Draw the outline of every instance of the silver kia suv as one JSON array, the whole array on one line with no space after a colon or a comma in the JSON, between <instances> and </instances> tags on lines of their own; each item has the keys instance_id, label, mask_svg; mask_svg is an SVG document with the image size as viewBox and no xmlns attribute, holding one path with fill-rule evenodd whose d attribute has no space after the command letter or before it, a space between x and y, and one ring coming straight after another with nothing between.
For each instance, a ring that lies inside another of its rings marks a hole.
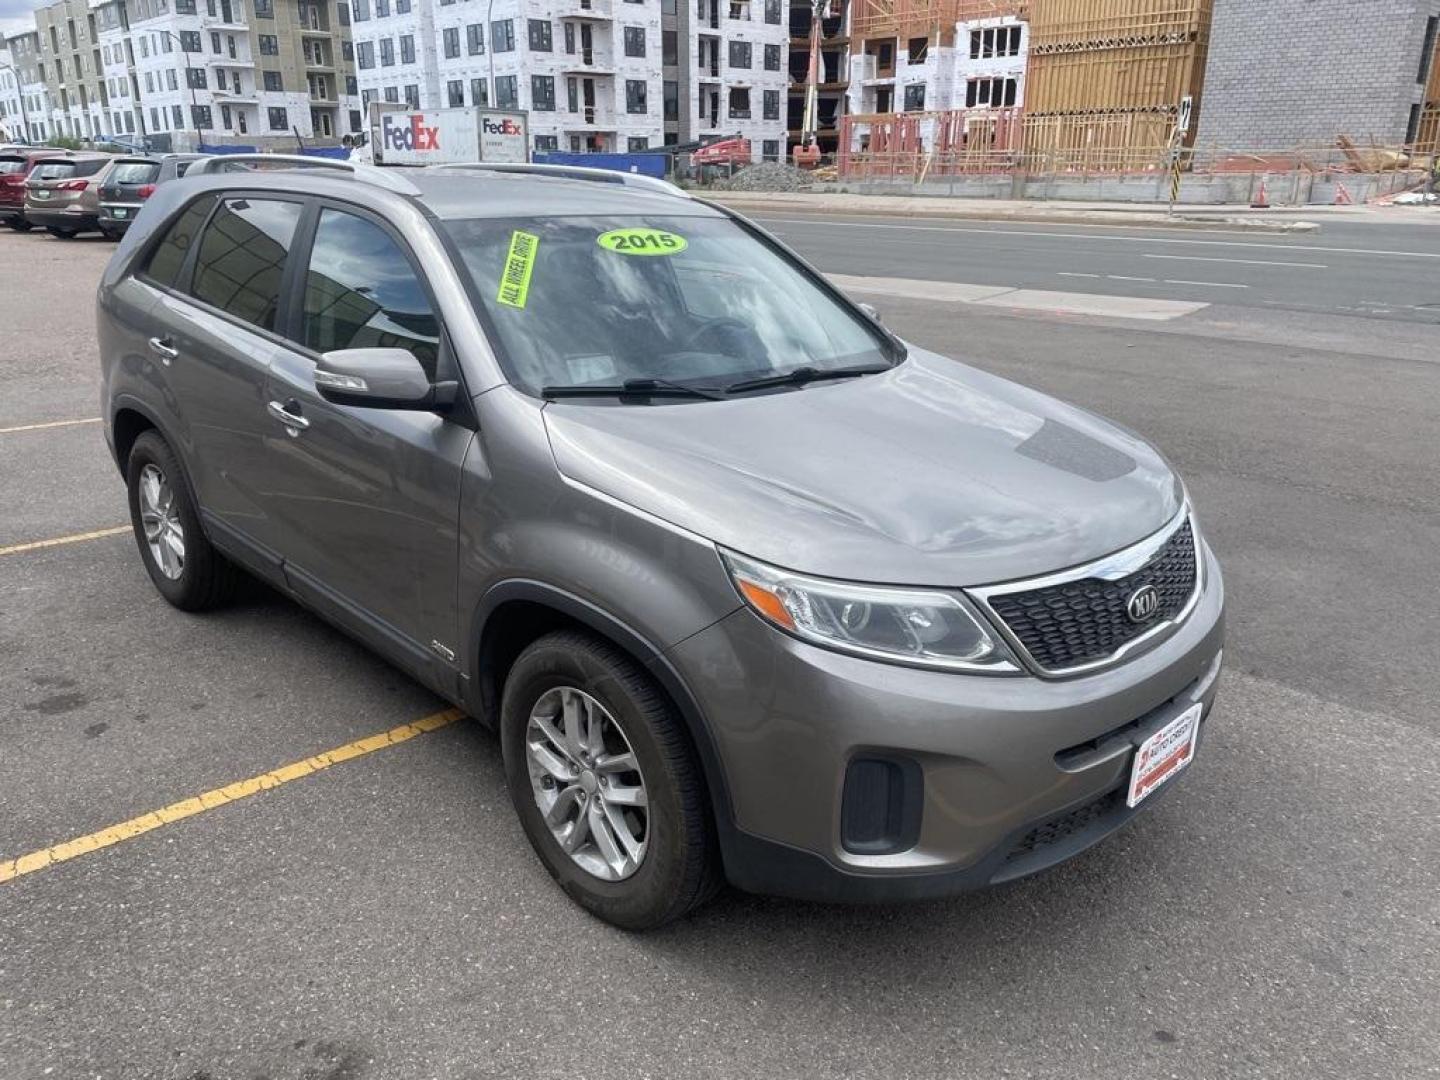
<instances>
[{"instance_id":1,"label":"silver kia suv","mask_svg":"<svg viewBox=\"0 0 1440 1080\"><path fill-rule=\"evenodd\" d=\"M1077 854L1149 806L1192 761L1215 697L1223 633L1222 579L1182 483L1152 446L1083 410L902 342L773 237L736 214L644 177L535 166L384 170L363 166L272 168L234 158L158 188L115 253L97 297L105 433L127 485L139 555L159 592L185 611L224 603L242 572L265 579L498 731L511 798L530 841L549 872L583 907L624 928L650 928L685 913L726 880L746 890L833 901L930 897L1019 878Z\"/></svg>"}]
</instances>

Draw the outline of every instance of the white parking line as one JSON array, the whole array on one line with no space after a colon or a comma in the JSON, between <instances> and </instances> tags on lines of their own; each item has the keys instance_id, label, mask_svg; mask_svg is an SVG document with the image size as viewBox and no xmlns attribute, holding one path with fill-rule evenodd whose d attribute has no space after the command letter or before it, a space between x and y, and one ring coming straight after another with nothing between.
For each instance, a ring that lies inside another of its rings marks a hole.
<instances>
[{"instance_id":1,"label":"white parking line","mask_svg":"<svg viewBox=\"0 0 1440 1080\"><path fill-rule=\"evenodd\" d=\"M1197 256L1145 253L1142 257L1150 259L1211 262L1233 264L1298 268L1329 269L1328 265L1298 262L1254 260Z\"/></svg>"},{"instance_id":2,"label":"white parking line","mask_svg":"<svg viewBox=\"0 0 1440 1080\"><path fill-rule=\"evenodd\" d=\"M54 421L0 428L0 435L71 426L92 424L101 422L99 417L81 419Z\"/></svg>"},{"instance_id":3,"label":"white parking line","mask_svg":"<svg viewBox=\"0 0 1440 1080\"><path fill-rule=\"evenodd\" d=\"M1106 275L1110 280L1140 282L1149 283L1154 283L1157 279L1146 277L1138 277L1118 275Z\"/></svg>"},{"instance_id":4,"label":"white parking line","mask_svg":"<svg viewBox=\"0 0 1440 1080\"><path fill-rule=\"evenodd\" d=\"M1104 275L1093 273L1067 272L1057 272L1057 276L1093 279L1101 279Z\"/></svg>"},{"instance_id":5,"label":"white parking line","mask_svg":"<svg viewBox=\"0 0 1440 1080\"><path fill-rule=\"evenodd\" d=\"M1166 284L1221 288L1243 289L1247 289L1251 286L1245 284L1193 281L1176 279L1164 279Z\"/></svg>"}]
</instances>

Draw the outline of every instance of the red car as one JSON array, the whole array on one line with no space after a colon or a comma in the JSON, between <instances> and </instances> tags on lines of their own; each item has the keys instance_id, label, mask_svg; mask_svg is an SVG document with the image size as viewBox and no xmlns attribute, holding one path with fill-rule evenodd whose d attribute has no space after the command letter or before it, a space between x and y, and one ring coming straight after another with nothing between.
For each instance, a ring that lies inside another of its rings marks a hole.
<instances>
[{"instance_id":1,"label":"red car","mask_svg":"<svg viewBox=\"0 0 1440 1080\"><path fill-rule=\"evenodd\" d=\"M25 232L33 228L35 223L28 220L24 214L25 206L26 180L37 165L49 161L63 161L69 156L68 152L51 148L15 147L0 153L0 224L4 224L17 231Z\"/></svg>"}]
</instances>

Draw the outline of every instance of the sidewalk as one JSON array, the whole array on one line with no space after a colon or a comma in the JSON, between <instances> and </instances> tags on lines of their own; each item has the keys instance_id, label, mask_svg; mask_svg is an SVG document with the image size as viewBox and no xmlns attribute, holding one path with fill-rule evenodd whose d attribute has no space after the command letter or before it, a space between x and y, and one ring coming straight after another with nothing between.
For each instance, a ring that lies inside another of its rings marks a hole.
<instances>
[{"instance_id":1,"label":"sidewalk","mask_svg":"<svg viewBox=\"0 0 1440 1080\"><path fill-rule=\"evenodd\" d=\"M1322 227L1317 222L1292 220L1289 215L1360 218L1378 213L1367 207L1301 207L1285 209L1253 210L1247 207L1178 207L1172 217L1165 206L1057 201L970 199L935 196L863 195L829 193L706 191L696 189L694 194L740 211L758 210L845 215L870 215L1062 224L1120 225L1186 229L1225 228L1287 233L1314 233Z\"/></svg>"}]
</instances>

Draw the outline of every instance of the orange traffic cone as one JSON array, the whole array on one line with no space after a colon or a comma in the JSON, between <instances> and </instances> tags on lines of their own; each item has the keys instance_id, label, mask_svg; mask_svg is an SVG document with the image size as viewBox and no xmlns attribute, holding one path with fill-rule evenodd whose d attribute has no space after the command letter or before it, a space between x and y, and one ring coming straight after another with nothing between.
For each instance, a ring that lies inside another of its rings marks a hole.
<instances>
[{"instance_id":1,"label":"orange traffic cone","mask_svg":"<svg viewBox=\"0 0 1440 1080\"><path fill-rule=\"evenodd\" d=\"M1259 187L1252 198L1251 209L1267 209L1271 207L1268 198L1267 186L1268 173L1261 178Z\"/></svg>"},{"instance_id":2,"label":"orange traffic cone","mask_svg":"<svg viewBox=\"0 0 1440 1080\"><path fill-rule=\"evenodd\" d=\"M1337 181L1337 187L1334 201L1334 205L1354 205L1354 200L1344 183Z\"/></svg>"}]
</instances>

